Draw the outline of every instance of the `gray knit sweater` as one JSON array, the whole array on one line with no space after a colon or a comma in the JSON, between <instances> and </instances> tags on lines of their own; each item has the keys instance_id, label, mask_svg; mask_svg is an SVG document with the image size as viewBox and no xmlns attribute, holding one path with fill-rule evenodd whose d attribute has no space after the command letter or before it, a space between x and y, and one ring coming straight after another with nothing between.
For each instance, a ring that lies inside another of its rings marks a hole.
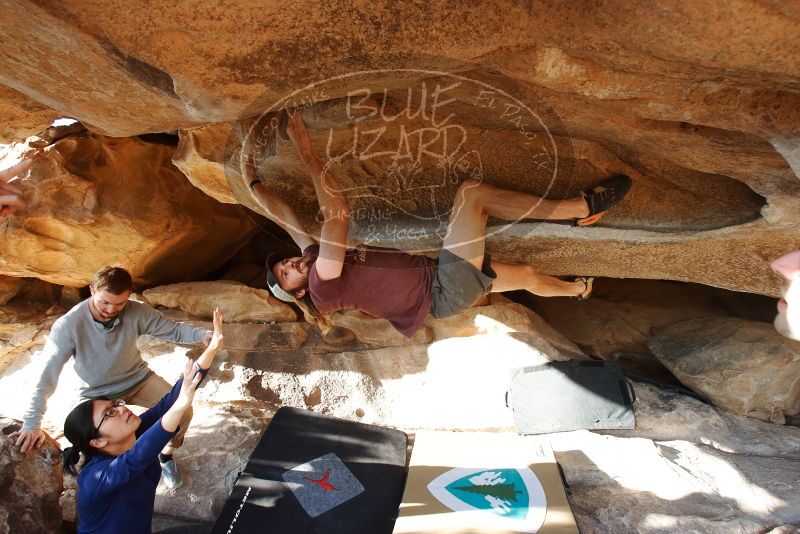
<instances>
[{"instance_id":1,"label":"gray knit sweater","mask_svg":"<svg viewBox=\"0 0 800 534\"><path fill-rule=\"evenodd\" d=\"M136 346L138 335L147 334L160 339L182 343L195 343L200 341L206 330L166 319L162 314L145 304L133 301L129 301L111 328L107 329L92 318L87 299L74 307L54 323L43 349L35 358L44 366L28 408L24 415L24 429L39 428L49 398L55 389L63 367L71 356L75 359L74 369L85 384L80 393L86 397L106 396L111 398L131 388L143 380L150 373Z\"/></svg>"}]
</instances>

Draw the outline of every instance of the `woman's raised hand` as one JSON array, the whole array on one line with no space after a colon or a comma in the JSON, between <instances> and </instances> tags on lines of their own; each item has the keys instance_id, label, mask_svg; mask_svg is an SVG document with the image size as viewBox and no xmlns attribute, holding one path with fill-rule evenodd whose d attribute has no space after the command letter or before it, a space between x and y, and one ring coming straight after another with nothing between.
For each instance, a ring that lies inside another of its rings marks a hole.
<instances>
[{"instance_id":1,"label":"woman's raised hand","mask_svg":"<svg viewBox=\"0 0 800 534\"><path fill-rule=\"evenodd\" d=\"M209 369L218 351L223 346L223 336L222 327L223 313L222 308L218 307L214 310L213 317L213 330L209 344L205 350L198 359L197 363L200 368L204 370Z\"/></svg>"},{"instance_id":2,"label":"woman's raised hand","mask_svg":"<svg viewBox=\"0 0 800 534\"><path fill-rule=\"evenodd\" d=\"M180 393L176 403L182 406L187 406L191 404L198 385L202 379L202 376L199 368L195 361L188 359L183 372L183 381Z\"/></svg>"},{"instance_id":3,"label":"woman's raised hand","mask_svg":"<svg viewBox=\"0 0 800 534\"><path fill-rule=\"evenodd\" d=\"M180 421L186 409L192 404L197 387L202 379L202 375L197 363L188 358L183 373L183 380L180 391L174 403L164 414L161 419L161 424L164 430L171 432L176 432L178 428Z\"/></svg>"},{"instance_id":4,"label":"woman's raised hand","mask_svg":"<svg viewBox=\"0 0 800 534\"><path fill-rule=\"evenodd\" d=\"M223 312L220 307L216 307L213 313L213 331L211 340L208 347L217 350L221 348L223 344L222 322Z\"/></svg>"}]
</instances>

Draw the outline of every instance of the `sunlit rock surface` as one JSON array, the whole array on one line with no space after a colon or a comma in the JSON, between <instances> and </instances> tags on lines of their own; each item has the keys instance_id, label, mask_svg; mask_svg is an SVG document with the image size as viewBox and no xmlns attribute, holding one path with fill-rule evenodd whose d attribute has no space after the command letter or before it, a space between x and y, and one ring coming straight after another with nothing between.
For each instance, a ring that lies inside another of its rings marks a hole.
<instances>
[{"instance_id":1,"label":"sunlit rock surface","mask_svg":"<svg viewBox=\"0 0 800 534\"><path fill-rule=\"evenodd\" d=\"M456 184L479 169L482 181L555 198L573 195L612 172L626 172L635 182L628 200L605 218L599 228L577 229L549 224L518 224L508 228L491 221L489 247L501 260L530 263L545 273L679 280L777 296L778 280L771 275L766 262L796 246L800 208L800 85L798 11L788 5L747 0L724 4L712 1L684 2L585 5L560 2L521 4L500 0L476 8L443 4L370 6L354 11L350 4L333 2L323 9L305 3L225 6L200 1L190 7L156 2L145 8L115 1L88 6L73 0L55 3L18 2L7 7L1 27L9 54L0 57L0 82L44 106L80 120L95 131L116 136L182 130L176 162L194 184L218 200L257 207L239 174L238 150L251 124L245 119L289 105L316 103L307 116L318 150L330 156L346 154L356 126L363 135L352 158L338 161L335 171L350 193L353 240L434 252L438 248ZM274 183L313 229L318 218L313 192L285 141L259 143L259 177ZM468 143L451 158L395 159L404 149L403 125L412 154L435 135L466 136ZM409 89L415 106L431 112L438 93L438 118L393 119L404 107ZM387 114L368 117L370 105L382 100L386 90ZM443 183L437 167L452 171Z\"/></svg>"},{"instance_id":2,"label":"sunlit rock surface","mask_svg":"<svg viewBox=\"0 0 800 534\"><path fill-rule=\"evenodd\" d=\"M56 119L61 116L58 112L48 108L37 101L7 86L0 85L0 143L8 143L21 141L29 136L38 134L46 129Z\"/></svg>"},{"instance_id":3,"label":"sunlit rock surface","mask_svg":"<svg viewBox=\"0 0 800 534\"><path fill-rule=\"evenodd\" d=\"M798 246L800 231L800 11L790 3L754 0L681 2L519 3L501 0L470 6L442 3L353 6L346 2L240 4L152 2L143 7L118 0L93 4L70 0L8 3L0 20L4 51L0 56L0 140L23 140L59 117L75 117L95 133L65 137L47 149L22 184L31 207L0 222L0 274L81 287L101 264L121 262L146 286L198 279L222 266L253 234L251 218L237 204L261 211L241 174L242 151L255 153L258 178L283 195L314 234L321 220L313 189L288 141L276 136L274 110L301 104L316 147L347 194L351 208L351 240L436 255L458 185L468 178L551 198L567 198L612 173L624 172L634 179L629 197L592 229L519 220L510 226L490 219L487 246L498 260L531 264L543 273L682 281L772 296L779 295L779 279L769 271L769 261ZM546 321L520 307L496 300L449 321L429 320L411 341L400 337L388 323L351 312L335 315L335 328L326 336L302 322L228 324L226 350L199 396L198 414L180 456L188 484L175 492L160 488L157 507L165 513L210 520L275 409L285 403L358 420L406 428L508 429L509 413L497 400L504 370L523 361L582 357L581 347L605 358L633 348L636 363L647 369L651 338L680 319L699 319L719 312L717 302L692 302L688 292L645 293L629 309L610 318L605 302L578 316L553 304ZM637 430L617 433L571 433L551 436L583 532L782 532L798 519L798 429L749 419L644 385L639 390ZM15 393L13 405L3 399L0 413L15 416L35 377L35 353L53 320L69 306L19 308L13 300L0 318L0 391ZM764 398L778 384L758 385L746 344L726 339L735 358L702 358L703 335L686 348L697 366L710 360L718 370L754 377L740 411L732 379L712 388L720 404L742 412L766 406L776 422L793 410ZM144 339L141 345L154 370L173 380L188 349ZM56 433L79 387L68 366L45 421ZM256 262L230 267L225 275L238 280L263 279ZM155 145L130 136L168 131L171 141ZM206 317L214 302L191 304L182 296L183 307ZM457 383L476 391L459 409ZM11 299L20 284L4 279L0 293ZM768 376L770 345L755 358ZM77 291L61 291L62 302L78 300ZM772 373L787 378L793 361ZM10 515L0 507L0 531ZM685 332L671 331L673 347Z\"/></svg>"},{"instance_id":4,"label":"sunlit rock surface","mask_svg":"<svg viewBox=\"0 0 800 534\"><path fill-rule=\"evenodd\" d=\"M17 302L3 306L0 310L0 373L19 358L27 356L41 348L45 341L45 337L53 323L67 309L40 303L28 302Z\"/></svg>"},{"instance_id":5,"label":"sunlit rock surface","mask_svg":"<svg viewBox=\"0 0 800 534\"><path fill-rule=\"evenodd\" d=\"M375 132L387 127L378 120L348 118L346 99L308 109L303 113L319 153L332 155L330 171L348 196L351 215L351 243L361 242L432 254L441 246L458 184L470 177L509 189L555 198L569 198L618 171L633 177L633 187L625 201L606 216L596 228L577 228L545 222L489 220L487 247L498 260L531 264L544 273L560 275L590 275L681 280L742 291L777 295L777 283L764 259L777 257L795 246L798 223L800 184L782 157L774 153L748 170L738 164L735 174L668 160L674 153L673 148L661 154L634 155L615 153L600 142L579 139L553 138L559 154L558 168L537 169L521 137L506 129L458 123L459 118L480 120L480 113L467 113L467 103L451 104L455 117L452 126L464 129L467 142L444 170L433 156L398 168L392 161L403 142L403 128L423 128L423 123L394 125L379 138ZM204 175L210 187L224 189L226 180L233 195L244 205L264 214L241 175L241 145L256 150L257 177L289 201L307 228L318 234L320 217L312 184L303 172L291 143L269 131L263 137L250 135L272 120L267 116L258 122L244 122L233 130L226 167L219 166L216 176ZM349 154L356 135L362 148L367 146L375 157ZM689 132L681 141L702 151L704 145ZM777 169L775 177L765 181L762 171L772 165ZM216 136L217 126L208 129L209 135ZM193 135L202 136L205 129L198 129ZM367 136L355 130L373 132Z\"/></svg>"},{"instance_id":6,"label":"sunlit rock surface","mask_svg":"<svg viewBox=\"0 0 800 534\"><path fill-rule=\"evenodd\" d=\"M684 384L711 399L715 405L726 407L738 413L783 424L786 416L800 414L800 342L789 340L775 331L773 325L734 318L700 318L679 322L664 329L651 342L650 347L654 354Z\"/></svg>"},{"instance_id":7,"label":"sunlit rock surface","mask_svg":"<svg viewBox=\"0 0 800 534\"><path fill-rule=\"evenodd\" d=\"M0 244L0 273L17 277L26 276L70 286L85 286L97 270L104 265L119 264L131 271L136 284L147 285L201 276L224 264L252 235L255 226L235 208L218 203L190 184L182 173L170 163L173 146L133 138L116 139L88 133L65 137L34 155L34 168L20 180L28 206L0 222L4 237Z\"/></svg>"},{"instance_id":8,"label":"sunlit rock surface","mask_svg":"<svg viewBox=\"0 0 800 534\"><path fill-rule=\"evenodd\" d=\"M591 299L577 303L572 299L538 297L519 291L509 295L517 302L527 305L558 331L592 357L621 363L628 371L674 383L674 377L651 351L650 344L659 333L673 324L693 319L710 318L736 318L762 322L770 328L776 314L777 299L764 296L729 291L696 284L661 281L601 278L596 280Z\"/></svg>"},{"instance_id":9,"label":"sunlit rock surface","mask_svg":"<svg viewBox=\"0 0 800 534\"><path fill-rule=\"evenodd\" d=\"M21 2L8 6L2 32L18 54L3 56L3 83L75 111L76 118L119 136L234 119L257 97L275 101L289 90L323 78L364 69L413 67L443 70L460 62L479 61L519 80L573 96L577 100L618 103L630 118L705 125L724 130L737 123L737 131L795 134L797 111L782 93L797 90L797 10L789 6L745 0L723 5L713 2L668 2L655 9L646 2L589 6L552 1L524 5L502 0L475 7L435 3L422 5L399 4L390 10L376 4L356 10L347 2L333 2L323 10L310 3L219 6L208 1L182 7L160 1L143 8L117 0L89 6L77 0L54 3Z\"/></svg>"},{"instance_id":10,"label":"sunlit rock surface","mask_svg":"<svg viewBox=\"0 0 800 534\"><path fill-rule=\"evenodd\" d=\"M241 203L233 195L226 179L225 159L225 150L231 134L231 123L222 123L188 130L181 130L179 134L180 140L172 159L173 163L180 169L195 186L210 196L223 203L237 204Z\"/></svg>"},{"instance_id":11,"label":"sunlit rock surface","mask_svg":"<svg viewBox=\"0 0 800 534\"><path fill-rule=\"evenodd\" d=\"M159 486L156 508L159 513L207 522L212 521L274 412L285 404L353 420L397 427L412 433L418 429L513 431L513 419L503 400L510 367L583 356L577 347L553 331L533 312L499 297L490 302L446 321L428 320L422 333L405 344L395 343L383 321L345 313L327 337L304 322L261 323L243 322L225 324L225 346L196 398L194 419L183 448L176 455L186 483L175 491ZM548 435L566 479L568 499L583 533L691 531L755 533L800 522L797 480L800 475L800 429L748 418L651 385L636 383L636 430L592 432L580 431ZM30 349L0 375L0 412L17 418L39 369ZM182 347L143 336L138 345L152 369L169 380L178 379L185 355L198 355L201 347ZM45 427L58 437L64 418L78 395L79 382L69 362L45 415ZM169 317L211 326L179 310L165 310ZM61 500L65 511L74 508L74 491L68 491ZM49 319L42 312L26 320L43 322ZM75 485L68 476L66 487Z\"/></svg>"},{"instance_id":12,"label":"sunlit rock surface","mask_svg":"<svg viewBox=\"0 0 800 534\"><path fill-rule=\"evenodd\" d=\"M215 307L222 307L224 314L224 320L228 322L273 321L297 321L297 315L292 308L275 298L266 290L252 288L236 282L217 281L215 282L188 282L155 287L143 292L146 302L153 306L161 306L179 309L198 317L211 319Z\"/></svg>"},{"instance_id":13,"label":"sunlit rock surface","mask_svg":"<svg viewBox=\"0 0 800 534\"><path fill-rule=\"evenodd\" d=\"M736 415L727 410L713 407L683 395L667 392L650 385L637 383L636 429L627 431L577 432L550 435L550 439L566 478L570 503L583 532L599 533L612 532L762 532L781 525L798 523L797 482L787 482L800 472L800 429L775 425Z\"/></svg>"}]
</instances>

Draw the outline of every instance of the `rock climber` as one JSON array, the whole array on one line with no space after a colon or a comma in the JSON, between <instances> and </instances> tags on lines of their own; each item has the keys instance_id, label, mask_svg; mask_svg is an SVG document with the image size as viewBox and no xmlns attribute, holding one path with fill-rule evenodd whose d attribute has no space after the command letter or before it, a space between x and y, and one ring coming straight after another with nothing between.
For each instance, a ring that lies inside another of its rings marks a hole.
<instances>
[{"instance_id":1,"label":"rock climber","mask_svg":"<svg viewBox=\"0 0 800 534\"><path fill-rule=\"evenodd\" d=\"M273 294L281 300L298 303L308 320L325 331L331 327L330 314L340 309L355 309L387 320L404 335L410 337L420 328L429 312L438 319L463 312L488 293L523 289L540 296L567 296L585 299L592 293L593 277L581 277L568 281L539 273L530 265L505 263L493 260L485 250L486 223L489 216L510 220L525 218L576 221L578 225L591 225L625 197L631 185L629 176L616 175L576 197L564 200L549 200L528 194L506 190L471 179L465 180L458 188L447 232L438 261L396 250L363 245L347 250L349 204L330 173L326 173L299 110L284 116L285 132L295 146L305 170L310 175L324 220L319 241L311 238L290 206L256 177L252 154L246 148L243 173L266 215L286 230L302 252L301 256L268 259L267 283Z\"/></svg>"}]
</instances>

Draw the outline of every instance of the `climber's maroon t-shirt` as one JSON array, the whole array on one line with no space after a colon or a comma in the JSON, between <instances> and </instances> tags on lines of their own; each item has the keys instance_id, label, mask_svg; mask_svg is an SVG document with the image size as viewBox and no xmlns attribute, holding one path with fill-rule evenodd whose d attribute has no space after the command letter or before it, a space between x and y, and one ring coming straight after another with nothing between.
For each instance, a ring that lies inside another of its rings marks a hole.
<instances>
[{"instance_id":1,"label":"climber's maroon t-shirt","mask_svg":"<svg viewBox=\"0 0 800 534\"><path fill-rule=\"evenodd\" d=\"M354 309L389 320L393 326L405 336L410 337L419 329L431 308L431 284L436 266L434 261L424 256L416 256L392 249L362 245L346 253L341 277L326 281L320 280L314 267L309 271L309 289L312 301L320 311L327 314L342 309ZM306 247L302 254L319 254L319 244Z\"/></svg>"}]
</instances>

